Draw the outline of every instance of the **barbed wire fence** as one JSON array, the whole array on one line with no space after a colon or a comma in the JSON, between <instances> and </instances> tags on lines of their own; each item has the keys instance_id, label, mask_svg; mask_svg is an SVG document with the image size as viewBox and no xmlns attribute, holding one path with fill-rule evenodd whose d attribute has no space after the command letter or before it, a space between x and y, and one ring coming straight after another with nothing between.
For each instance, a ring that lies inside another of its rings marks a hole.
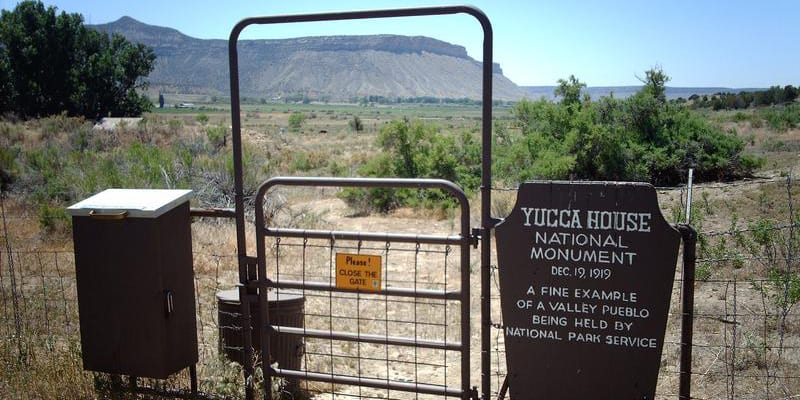
<instances>
[{"instance_id":1,"label":"barbed wire fence","mask_svg":"<svg viewBox=\"0 0 800 400\"><path fill-rule=\"evenodd\" d=\"M695 292L692 391L694 399L800 399L800 313L796 305L800 299L800 239L797 230L800 226L791 205L788 217L770 224L757 220L731 225L730 229L701 229L698 257L698 273ZM16 250L9 235L3 207L3 228L0 252L0 349L6 353L4 357L23 363L38 355L79 354L78 305L74 269L74 254L69 250ZM242 386L240 368L221 356L216 292L233 288L238 280L236 255L215 253L195 248L195 284L198 320L199 365L198 374L201 392L213 393L221 397L236 397ZM675 279L656 398L678 398L680 336L679 323L682 314L679 308L682 280ZM502 323L499 307L499 286L496 265L492 270L493 333L492 388L496 397L506 375ZM755 188L786 182L790 204L793 180L772 179L745 183ZM167 382L151 382L153 386L176 388L185 387L188 377L183 373ZM729 187L697 186L696 191ZM663 190L682 191L686 188L659 188ZM223 325L222 329L240 329Z\"/></svg>"}]
</instances>

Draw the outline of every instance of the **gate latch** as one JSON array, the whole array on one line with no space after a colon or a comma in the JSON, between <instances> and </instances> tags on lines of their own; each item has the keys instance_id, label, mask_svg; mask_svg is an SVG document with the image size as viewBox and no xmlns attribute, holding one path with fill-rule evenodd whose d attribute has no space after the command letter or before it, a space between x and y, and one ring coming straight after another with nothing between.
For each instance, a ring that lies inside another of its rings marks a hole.
<instances>
[{"instance_id":1,"label":"gate latch","mask_svg":"<svg viewBox=\"0 0 800 400\"><path fill-rule=\"evenodd\" d=\"M476 228L472 228L470 237L470 241L473 246L473 248L477 249L478 247L478 243L482 236L483 228L477 227Z\"/></svg>"}]
</instances>

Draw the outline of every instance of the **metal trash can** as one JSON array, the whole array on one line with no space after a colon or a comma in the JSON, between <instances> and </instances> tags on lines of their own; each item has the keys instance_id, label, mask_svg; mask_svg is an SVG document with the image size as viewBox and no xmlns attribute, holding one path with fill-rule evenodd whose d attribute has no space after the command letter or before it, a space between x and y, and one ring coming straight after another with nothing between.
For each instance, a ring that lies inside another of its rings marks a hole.
<instances>
[{"instance_id":1,"label":"metal trash can","mask_svg":"<svg viewBox=\"0 0 800 400\"><path fill-rule=\"evenodd\" d=\"M227 358L241 364L243 359L240 304L238 289L219 291L216 295L218 304L218 321L220 346ZM301 295L295 293L268 291L268 299L269 317L273 325L303 328L304 324L304 308L305 298ZM295 335L280 334L270 337L270 347L272 355L271 362L277 362L280 368L296 370L300 369L303 352L303 341L301 336ZM258 323L260 316L260 309L257 295L251 295L250 300L252 335L252 345L257 355L261 348L261 327Z\"/></svg>"},{"instance_id":2,"label":"metal trash can","mask_svg":"<svg viewBox=\"0 0 800 400\"><path fill-rule=\"evenodd\" d=\"M192 190L161 190L109 189L69 207L66 211L72 216L75 263L83 366L85 370L162 379L184 368L193 366L198 360L189 202Z\"/></svg>"}]
</instances>

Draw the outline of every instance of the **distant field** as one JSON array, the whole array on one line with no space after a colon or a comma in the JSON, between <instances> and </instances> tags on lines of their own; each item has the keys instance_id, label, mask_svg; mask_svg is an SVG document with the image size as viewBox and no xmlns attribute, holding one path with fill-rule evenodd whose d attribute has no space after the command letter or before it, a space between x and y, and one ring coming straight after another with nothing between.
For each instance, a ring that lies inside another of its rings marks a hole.
<instances>
[{"instance_id":1,"label":"distant field","mask_svg":"<svg viewBox=\"0 0 800 400\"><path fill-rule=\"evenodd\" d=\"M288 112L292 111L305 112L330 112L354 115L393 115L400 119L404 116L480 118L481 114L481 108L477 106L454 105L408 104L386 105L376 104L364 106L354 104L338 103L311 103L307 104L297 103L274 103L242 102L241 107L243 111L254 112ZM186 114L192 114L200 112L209 113L230 113L230 103L214 102L197 102L191 99L196 96L183 95L177 100L168 99L168 103L164 109L154 108L153 113L158 114L171 114L175 113ZM508 112L509 107L494 107L494 113L503 114ZM181 103L191 103L192 106L184 108L176 108L175 105ZM206 96L199 96L202 101Z\"/></svg>"}]
</instances>

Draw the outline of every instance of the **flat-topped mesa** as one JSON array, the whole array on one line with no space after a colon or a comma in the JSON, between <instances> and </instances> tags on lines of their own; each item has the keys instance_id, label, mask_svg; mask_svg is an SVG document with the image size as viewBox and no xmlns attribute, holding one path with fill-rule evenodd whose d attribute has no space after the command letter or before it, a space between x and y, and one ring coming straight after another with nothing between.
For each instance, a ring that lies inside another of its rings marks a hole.
<instances>
[{"instance_id":1,"label":"flat-topped mesa","mask_svg":"<svg viewBox=\"0 0 800 400\"><path fill-rule=\"evenodd\" d=\"M428 37L421 36L382 35L324 36L304 37L284 39L258 40L242 40L243 43L255 43L278 48L284 47L293 51L361 51L368 50L383 51L400 54L409 53L420 53L424 52L460 58L469 58L465 48L461 46L452 44Z\"/></svg>"},{"instance_id":2,"label":"flat-topped mesa","mask_svg":"<svg viewBox=\"0 0 800 400\"><path fill-rule=\"evenodd\" d=\"M241 96L281 101L301 94L313 100L351 101L355 98L375 96L393 99L424 97L480 100L482 96L482 62L470 57L465 47L429 37L380 34L379 35L315 36L281 39L241 39L237 41ZM111 23L89 26L101 32L121 34L129 40L150 46L158 58L149 77L151 91L220 95L229 94L228 39L201 39L189 36L171 28L148 25L129 17L124 17ZM493 98L501 100L521 99L526 93L502 74L500 65L493 63Z\"/></svg>"}]
</instances>

